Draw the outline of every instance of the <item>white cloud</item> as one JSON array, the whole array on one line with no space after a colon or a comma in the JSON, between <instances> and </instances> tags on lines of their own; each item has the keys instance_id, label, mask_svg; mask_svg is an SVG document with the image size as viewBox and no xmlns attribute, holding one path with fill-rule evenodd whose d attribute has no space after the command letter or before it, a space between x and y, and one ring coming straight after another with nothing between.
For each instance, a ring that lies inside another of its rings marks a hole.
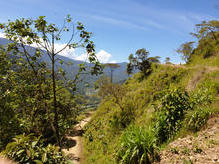
<instances>
[{"instance_id":1,"label":"white cloud","mask_svg":"<svg viewBox=\"0 0 219 164\"><path fill-rule=\"evenodd\" d=\"M117 61L115 60L111 60L113 61L109 61L109 63L117 63Z\"/></svg>"},{"instance_id":2,"label":"white cloud","mask_svg":"<svg viewBox=\"0 0 219 164\"><path fill-rule=\"evenodd\" d=\"M5 38L5 34L0 32L0 38Z\"/></svg>"},{"instance_id":3,"label":"white cloud","mask_svg":"<svg viewBox=\"0 0 219 164\"><path fill-rule=\"evenodd\" d=\"M65 48L66 44L59 43L55 43L54 45L55 49L55 53L60 52L58 51L62 50L59 54L59 55L64 56L70 58L74 58L75 56L75 49L73 48L69 49L69 47L67 47ZM43 49L44 51L45 49L43 47L35 43L31 45L31 46ZM64 47L65 49L63 49ZM42 42L43 44L43 41Z\"/></svg>"},{"instance_id":4,"label":"white cloud","mask_svg":"<svg viewBox=\"0 0 219 164\"><path fill-rule=\"evenodd\" d=\"M82 61L86 61L87 59L87 54L85 53L78 56L74 57L73 58L73 59Z\"/></svg>"},{"instance_id":5,"label":"white cloud","mask_svg":"<svg viewBox=\"0 0 219 164\"><path fill-rule=\"evenodd\" d=\"M60 55L70 58L74 58L75 54L75 49L73 48L69 49L67 46L64 50L59 53L59 55ZM55 52L57 52L64 48L66 45L67 44L56 43L55 46Z\"/></svg>"},{"instance_id":6,"label":"white cloud","mask_svg":"<svg viewBox=\"0 0 219 164\"><path fill-rule=\"evenodd\" d=\"M113 56L111 54L103 50L100 50L96 55L98 59L101 63L105 63L110 62L110 58Z\"/></svg>"},{"instance_id":7,"label":"white cloud","mask_svg":"<svg viewBox=\"0 0 219 164\"><path fill-rule=\"evenodd\" d=\"M115 60L111 60L112 56L112 55L104 50L100 50L97 54L96 52L96 55L98 59L101 63L116 63L116 62ZM86 53L82 54L78 56L72 58L74 59L84 61L86 61L88 57Z\"/></svg>"}]
</instances>

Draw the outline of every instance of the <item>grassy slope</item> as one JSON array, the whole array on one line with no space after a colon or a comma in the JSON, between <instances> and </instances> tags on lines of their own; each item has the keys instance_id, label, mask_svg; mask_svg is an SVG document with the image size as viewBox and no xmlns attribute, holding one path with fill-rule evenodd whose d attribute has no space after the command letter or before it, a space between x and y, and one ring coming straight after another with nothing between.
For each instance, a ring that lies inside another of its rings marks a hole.
<instances>
[{"instance_id":1,"label":"grassy slope","mask_svg":"<svg viewBox=\"0 0 219 164\"><path fill-rule=\"evenodd\" d=\"M150 123L154 113L153 104L156 104L159 99L158 95L166 89L175 88L185 88L189 93L199 91L198 89L209 88L213 101L209 109L214 113L218 113L219 99L219 76L218 78L219 71L216 67L219 60L218 56L198 62L196 58L193 62L186 66L158 65L153 65L153 71L150 76L143 80L140 79L141 75L139 73L129 80L123 85L127 91L125 95L122 99L122 106L127 110L125 114L130 118L127 122L127 118L123 118L124 113L122 113L118 105L116 105L109 97L107 100L103 100L93 118L86 128L85 139L85 144L87 163L116 163L115 156L121 135L128 125L131 119L131 123L141 127L147 127ZM177 137L188 134L188 131L182 128L181 133L180 132ZM120 122L125 122L126 126L120 126ZM193 87L188 87L189 84Z\"/></svg>"}]
</instances>

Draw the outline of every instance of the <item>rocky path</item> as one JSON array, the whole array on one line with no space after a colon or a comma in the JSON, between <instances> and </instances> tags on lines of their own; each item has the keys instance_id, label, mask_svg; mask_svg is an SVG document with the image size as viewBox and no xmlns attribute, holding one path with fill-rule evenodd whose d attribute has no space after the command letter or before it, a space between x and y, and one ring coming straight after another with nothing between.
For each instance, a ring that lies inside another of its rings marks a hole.
<instances>
[{"instance_id":1,"label":"rocky path","mask_svg":"<svg viewBox=\"0 0 219 164\"><path fill-rule=\"evenodd\" d=\"M83 148L82 139L83 129L85 125L89 122L93 113L94 112L90 112L86 114L86 118L81 121L77 124L76 125L73 130L72 135L71 133L68 137L67 135L68 142L67 140L67 145L63 150L65 153L70 159L73 163L74 164L82 164L84 163L83 152Z\"/></svg>"}]
</instances>

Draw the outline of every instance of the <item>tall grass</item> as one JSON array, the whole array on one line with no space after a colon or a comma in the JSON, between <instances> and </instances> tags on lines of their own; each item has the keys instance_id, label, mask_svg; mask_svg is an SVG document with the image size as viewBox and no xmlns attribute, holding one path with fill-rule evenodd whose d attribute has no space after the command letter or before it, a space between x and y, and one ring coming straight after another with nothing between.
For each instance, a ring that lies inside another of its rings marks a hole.
<instances>
[{"instance_id":1,"label":"tall grass","mask_svg":"<svg viewBox=\"0 0 219 164\"><path fill-rule=\"evenodd\" d=\"M148 164L153 162L158 157L158 153L157 152L158 148L156 145L157 141L153 131L151 128L145 129L131 125L131 126L126 129L121 138L120 146L118 151L117 154L117 158L118 162L125 164Z\"/></svg>"}]
</instances>

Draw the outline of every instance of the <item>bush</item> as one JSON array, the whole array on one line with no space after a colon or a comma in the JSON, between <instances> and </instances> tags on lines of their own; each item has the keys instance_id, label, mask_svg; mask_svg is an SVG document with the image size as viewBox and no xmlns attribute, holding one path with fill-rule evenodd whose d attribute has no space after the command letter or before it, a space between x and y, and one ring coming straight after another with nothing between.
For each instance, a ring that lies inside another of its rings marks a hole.
<instances>
[{"instance_id":1,"label":"bush","mask_svg":"<svg viewBox=\"0 0 219 164\"><path fill-rule=\"evenodd\" d=\"M2 154L6 156L6 157L22 164L30 163L31 164L40 164L44 163L48 164L52 164L56 163L63 164L67 163L67 161L63 154L59 149L59 148L53 145L48 144L50 145L45 146L45 144L43 140L39 137L37 137L32 134L28 135L19 135L15 137L13 142L9 143L8 144Z\"/></svg>"},{"instance_id":2,"label":"bush","mask_svg":"<svg viewBox=\"0 0 219 164\"><path fill-rule=\"evenodd\" d=\"M123 105L123 110L119 110L113 114L112 119L110 121L111 126L115 129L122 129L126 128L129 124L131 124L132 121L135 120L135 116L133 104L127 102L121 105Z\"/></svg>"},{"instance_id":3,"label":"bush","mask_svg":"<svg viewBox=\"0 0 219 164\"><path fill-rule=\"evenodd\" d=\"M207 123L208 119L211 114L210 110L207 108L199 108L194 111L189 112L186 117L185 121L186 129L190 130L194 132L196 132L201 129L201 127Z\"/></svg>"},{"instance_id":4,"label":"bush","mask_svg":"<svg viewBox=\"0 0 219 164\"><path fill-rule=\"evenodd\" d=\"M158 156L156 142L157 141L155 136L153 132L149 127L149 129L145 129L131 125L124 133L121 138L120 146L118 151L117 154L117 158L118 162L125 164L135 164L140 163L140 164L144 163L149 164L147 163L152 163Z\"/></svg>"},{"instance_id":5,"label":"bush","mask_svg":"<svg viewBox=\"0 0 219 164\"><path fill-rule=\"evenodd\" d=\"M206 88L202 87L191 93L190 98L190 105L192 109L193 110L188 111L187 115L186 113L184 124L186 129L191 131L196 132L203 126L205 125L208 119L212 113L208 106L212 103L214 94L209 86L204 87Z\"/></svg>"},{"instance_id":6,"label":"bush","mask_svg":"<svg viewBox=\"0 0 219 164\"><path fill-rule=\"evenodd\" d=\"M208 86L207 87L203 88L205 87L202 87L195 91L191 93L190 97L190 101L192 106L191 106L192 108L198 105L199 107L200 105L205 106L211 104L213 100L213 95L214 95L213 93Z\"/></svg>"},{"instance_id":7,"label":"bush","mask_svg":"<svg viewBox=\"0 0 219 164\"><path fill-rule=\"evenodd\" d=\"M160 144L166 141L176 134L176 132L181 128L181 124L184 117L185 111L186 111L191 108L190 107L189 97L187 93L181 89L176 89L168 91L167 91L163 97L161 98L159 106L156 107L155 121L154 126L155 131Z\"/></svg>"}]
</instances>

